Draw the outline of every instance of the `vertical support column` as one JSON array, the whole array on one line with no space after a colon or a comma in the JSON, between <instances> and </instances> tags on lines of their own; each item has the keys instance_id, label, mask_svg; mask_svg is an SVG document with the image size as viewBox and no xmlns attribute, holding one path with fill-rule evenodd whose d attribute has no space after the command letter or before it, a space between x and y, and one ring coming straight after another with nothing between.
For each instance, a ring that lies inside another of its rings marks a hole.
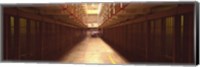
<instances>
[{"instance_id":1,"label":"vertical support column","mask_svg":"<svg viewBox=\"0 0 200 67\"><path fill-rule=\"evenodd\" d=\"M12 50L13 48L12 52L13 50L12 54L13 53L12 57L13 55L13 60L20 60L19 57L20 59L19 54L20 56L19 51L19 47L20 47L18 43L19 43L19 17L17 16L14 18L17 20L14 20L14 30L15 28L14 33L15 31L14 38L14 42L15 46L14 44Z\"/></svg>"},{"instance_id":2,"label":"vertical support column","mask_svg":"<svg viewBox=\"0 0 200 67\"><path fill-rule=\"evenodd\" d=\"M166 33L166 28L165 17L161 18L161 26L162 30L161 31L161 37L162 35L161 40L162 44L161 42L162 46L161 45L162 56L165 62L171 62L171 60L166 58L165 53L166 55L166 50L165 49L167 44L165 43L166 35L165 37Z\"/></svg>"},{"instance_id":3,"label":"vertical support column","mask_svg":"<svg viewBox=\"0 0 200 67\"><path fill-rule=\"evenodd\" d=\"M179 62L183 61L184 52L182 51L183 49L183 43L181 43L181 38L182 40L181 36L182 32L181 31L181 15L176 15L175 18L175 41L176 51L175 49L176 53L175 51L176 56L175 57L175 61L173 62Z\"/></svg>"},{"instance_id":4,"label":"vertical support column","mask_svg":"<svg viewBox=\"0 0 200 67\"><path fill-rule=\"evenodd\" d=\"M194 18L194 15L192 11L191 13L189 13L185 14L184 23L185 21L184 26L184 35L183 33L184 37L184 46L183 47L185 51L186 54L187 52L187 55L184 55L184 58L188 58L184 60L186 61L183 62L194 63L194 32L193 34L194 30L194 23L193 25L194 21L193 22Z\"/></svg>"},{"instance_id":5,"label":"vertical support column","mask_svg":"<svg viewBox=\"0 0 200 67\"><path fill-rule=\"evenodd\" d=\"M37 56L37 60L42 60L43 59L42 56L43 53L42 48L42 28L41 21L37 21L39 22L36 22L36 42L37 48L38 46L36 53L37 51L37 55L35 56Z\"/></svg>"},{"instance_id":6,"label":"vertical support column","mask_svg":"<svg viewBox=\"0 0 200 67\"><path fill-rule=\"evenodd\" d=\"M2 24L3 28L3 33L4 31L3 36L3 54L2 52L3 56L2 60L8 60L13 57L9 57L11 56L10 53L11 52L10 49L11 44L10 46L11 41L10 43L11 38L10 33L10 25L9 27L10 23L10 19L8 15L4 14L3 13L4 18L3 19L3 26Z\"/></svg>"},{"instance_id":7,"label":"vertical support column","mask_svg":"<svg viewBox=\"0 0 200 67\"><path fill-rule=\"evenodd\" d=\"M41 53L42 51L41 55L42 53L41 58L44 60L46 60L47 57L45 56L46 54L46 52L45 47L46 49L45 42L46 36L45 31L46 33L45 27L46 27L43 20L42 22L41 20L40 24L41 36Z\"/></svg>"},{"instance_id":8,"label":"vertical support column","mask_svg":"<svg viewBox=\"0 0 200 67\"><path fill-rule=\"evenodd\" d=\"M31 24L30 19L27 19L26 26L27 24L26 28L26 32L27 30L26 34L25 38L26 36L26 45L25 43L26 47L26 51L27 49L26 54L26 60L34 59L33 58L31 55L32 51L31 53L32 50L30 49L35 47L31 47L35 45L31 43L31 35L32 37L31 32Z\"/></svg>"},{"instance_id":9,"label":"vertical support column","mask_svg":"<svg viewBox=\"0 0 200 67\"><path fill-rule=\"evenodd\" d=\"M196 23L194 22L194 13L193 12L189 13L188 17L189 17L188 20L189 20L189 24L188 25L189 25L189 28L188 28L189 29L189 32L188 33L189 33L189 36L188 37L189 37L189 44L188 45L189 45L189 52L188 55L190 56L188 57L189 59L188 59L189 61L188 61L189 63L193 63L194 64L194 59L196 59L194 58L194 52L196 52L194 51L194 23ZM190 32L190 33L189 32Z\"/></svg>"}]
</instances>

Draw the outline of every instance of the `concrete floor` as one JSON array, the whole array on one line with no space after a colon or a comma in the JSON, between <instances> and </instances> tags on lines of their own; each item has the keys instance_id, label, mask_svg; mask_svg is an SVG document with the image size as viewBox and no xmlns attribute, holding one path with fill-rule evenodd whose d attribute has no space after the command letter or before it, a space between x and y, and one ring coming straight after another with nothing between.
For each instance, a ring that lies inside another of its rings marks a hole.
<instances>
[{"instance_id":1,"label":"concrete floor","mask_svg":"<svg viewBox=\"0 0 200 67\"><path fill-rule=\"evenodd\" d=\"M63 63L75 63L86 64L84 63L91 64L125 64L128 62L125 59L116 52L107 44L100 38L98 37L94 38L89 36L88 35L85 39L74 48L70 51L70 53L65 56L64 57L62 60Z\"/></svg>"}]
</instances>

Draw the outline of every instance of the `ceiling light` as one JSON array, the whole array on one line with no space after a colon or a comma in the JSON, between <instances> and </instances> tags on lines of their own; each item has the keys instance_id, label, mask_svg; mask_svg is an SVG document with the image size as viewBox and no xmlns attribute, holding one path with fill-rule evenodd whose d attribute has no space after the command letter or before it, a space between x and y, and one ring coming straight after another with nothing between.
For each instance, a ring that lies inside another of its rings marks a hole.
<instances>
[{"instance_id":1,"label":"ceiling light","mask_svg":"<svg viewBox=\"0 0 200 67\"><path fill-rule=\"evenodd\" d=\"M102 4L93 4L89 5L85 4L83 5L86 12L86 14L99 14L101 10Z\"/></svg>"}]
</instances>

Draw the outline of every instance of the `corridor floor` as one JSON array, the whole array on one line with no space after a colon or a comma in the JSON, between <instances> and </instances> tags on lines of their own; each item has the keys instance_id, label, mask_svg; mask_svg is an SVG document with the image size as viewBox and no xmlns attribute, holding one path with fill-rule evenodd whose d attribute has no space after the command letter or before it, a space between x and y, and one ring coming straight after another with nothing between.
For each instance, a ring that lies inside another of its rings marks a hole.
<instances>
[{"instance_id":1,"label":"corridor floor","mask_svg":"<svg viewBox=\"0 0 200 67\"><path fill-rule=\"evenodd\" d=\"M89 36L87 37L80 43L74 48L62 59L62 62L67 63L75 63L86 64L84 63L93 64L125 64L127 63L125 59L116 52L107 44L100 38L98 37L94 37L96 38L90 37Z\"/></svg>"}]
</instances>

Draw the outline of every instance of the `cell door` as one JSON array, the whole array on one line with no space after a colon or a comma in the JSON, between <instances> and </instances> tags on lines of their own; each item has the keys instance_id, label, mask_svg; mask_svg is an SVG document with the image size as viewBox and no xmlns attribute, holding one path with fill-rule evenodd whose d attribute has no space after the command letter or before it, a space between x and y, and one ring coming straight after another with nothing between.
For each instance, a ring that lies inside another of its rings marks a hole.
<instances>
[{"instance_id":1,"label":"cell door","mask_svg":"<svg viewBox=\"0 0 200 67\"><path fill-rule=\"evenodd\" d=\"M17 21L16 23L17 18L16 17L4 14L4 18L3 22L4 20L3 26L4 24L3 29L4 30L3 33L4 31L3 36L3 41L4 39L3 44L4 44L3 47L3 57L4 55L3 60L10 60L8 61L13 60L17 60L18 58L18 46L17 41L19 41L15 38L17 38L17 29L18 31L17 25Z\"/></svg>"},{"instance_id":2,"label":"cell door","mask_svg":"<svg viewBox=\"0 0 200 67\"><path fill-rule=\"evenodd\" d=\"M28 53L29 49L27 42L27 19L23 18L20 18L19 21L19 43L18 41L19 45L19 56L20 60L23 60L28 59L29 55L29 51Z\"/></svg>"}]
</instances>

